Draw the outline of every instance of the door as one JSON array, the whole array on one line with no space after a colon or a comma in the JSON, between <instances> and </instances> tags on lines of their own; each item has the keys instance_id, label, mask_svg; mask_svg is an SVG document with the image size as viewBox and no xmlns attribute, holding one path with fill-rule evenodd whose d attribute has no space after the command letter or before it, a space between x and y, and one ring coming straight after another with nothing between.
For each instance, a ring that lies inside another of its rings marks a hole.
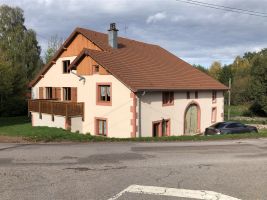
<instances>
[{"instance_id":1,"label":"door","mask_svg":"<svg viewBox=\"0 0 267 200\"><path fill-rule=\"evenodd\" d=\"M185 135L193 135L197 133L198 131L198 109L197 105L193 104L189 106L186 112L185 117Z\"/></svg>"},{"instance_id":2,"label":"door","mask_svg":"<svg viewBox=\"0 0 267 200\"><path fill-rule=\"evenodd\" d=\"M158 137L160 132L160 123L159 122L155 122L154 124L153 122L153 137Z\"/></svg>"}]
</instances>

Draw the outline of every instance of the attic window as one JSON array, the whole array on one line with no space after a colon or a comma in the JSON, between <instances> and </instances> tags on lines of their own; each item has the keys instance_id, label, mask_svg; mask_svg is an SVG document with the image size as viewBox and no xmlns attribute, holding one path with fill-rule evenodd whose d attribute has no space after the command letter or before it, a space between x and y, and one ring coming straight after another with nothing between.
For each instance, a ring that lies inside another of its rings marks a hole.
<instances>
[{"instance_id":1,"label":"attic window","mask_svg":"<svg viewBox=\"0 0 267 200\"><path fill-rule=\"evenodd\" d=\"M94 68L94 72L97 73L99 72L99 65L95 65Z\"/></svg>"},{"instance_id":2,"label":"attic window","mask_svg":"<svg viewBox=\"0 0 267 200\"><path fill-rule=\"evenodd\" d=\"M63 73L70 73L70 69L69 71L68 68L70 64L70 60L63 60Z\"/></svg>"}]
</instances>

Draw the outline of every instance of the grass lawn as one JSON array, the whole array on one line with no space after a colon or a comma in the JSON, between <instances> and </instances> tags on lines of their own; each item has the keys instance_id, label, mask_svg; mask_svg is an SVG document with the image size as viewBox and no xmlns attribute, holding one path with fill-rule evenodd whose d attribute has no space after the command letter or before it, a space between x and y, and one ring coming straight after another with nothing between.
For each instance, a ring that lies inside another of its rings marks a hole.
<instances>
[{"instance_id":1,"label":"grass lawn","mask_svg":"<svg viewBox=\"0 0 267 200\"><path fill-rule=\"evenodd\" d=\"M267 130L261 131L260 133L246 134L221 135L211 136L174 136L155 138L148 137L138 138L128 138L124 139L112 138L107 138L99 136L92 136L88 134L87 135L83 134L73 133L62 129L45 127L32 127L30 121L27 117L23 116L21 117L16 117L0 118L0 136L8 136L21 137L25 140L33 142L60 142L65 141L80 142L103 141L110 141L108 142L117 141L193 141L210 140L231 139L256 138L267 137Z\"/></svg>"}]
</instances>

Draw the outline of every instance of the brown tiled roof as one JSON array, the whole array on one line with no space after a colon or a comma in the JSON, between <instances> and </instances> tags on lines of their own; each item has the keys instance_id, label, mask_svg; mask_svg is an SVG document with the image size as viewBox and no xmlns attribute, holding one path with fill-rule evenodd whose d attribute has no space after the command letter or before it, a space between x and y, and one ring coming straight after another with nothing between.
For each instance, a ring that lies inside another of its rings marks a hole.
<instances>
[{"instance_id":1,"label":"brown tiled roof","mask_svg":"<svg viewBox=\"0 0 267 200\"><path fill-rule=\"evenodd\" d=\"M118 49L109 48L107 34L97 32L81 28L77 28L73 34L81 33L83 35L104 51L84 49L76 59L71 64L70 68L78 64L79 61L86 55L91 57L127 86L134 91L149 90L223 90L227 90L228 88L214 79L164 49L159 46L128 39L119 37L118 40ZM68 46L68 42L72 42L70 36L64 44Z\"/></svg>"}]
</instances>

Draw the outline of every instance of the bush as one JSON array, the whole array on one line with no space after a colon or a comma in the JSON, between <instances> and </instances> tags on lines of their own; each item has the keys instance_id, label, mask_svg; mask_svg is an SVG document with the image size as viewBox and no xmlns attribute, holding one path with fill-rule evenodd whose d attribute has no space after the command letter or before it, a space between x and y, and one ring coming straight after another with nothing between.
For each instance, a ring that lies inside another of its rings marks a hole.
<instances>
[{"instance_id":1,"label":"bush","mask_svg":"<svg viewBox=\"0 0 267 200\"><path fill-rule=\"evenodd\" d=\"M255 115L263 117L267 117L267 113L263 110L261 105L256 102L254 103L250 106L249 111Z\"/></svg>"}]
</instances>

